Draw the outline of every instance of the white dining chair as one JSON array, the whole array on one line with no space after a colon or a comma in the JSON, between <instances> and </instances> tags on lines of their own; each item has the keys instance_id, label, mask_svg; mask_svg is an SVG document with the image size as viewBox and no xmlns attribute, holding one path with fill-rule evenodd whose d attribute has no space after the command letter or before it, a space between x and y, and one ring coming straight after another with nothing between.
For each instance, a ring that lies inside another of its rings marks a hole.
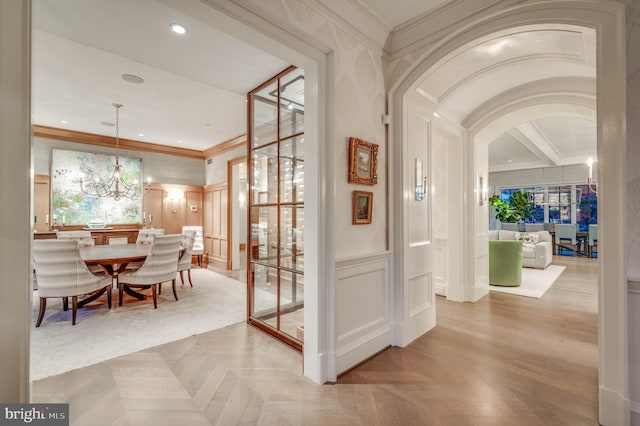
<instances>
[{"instance_id":1,"label":"white dining chair","mask_svg":"<svg viewBox=\"0 0 640 426\"><path fill-rule=\"evenodd\" d=\"M182 238L182 234L174 234L172 235L157 235L151 243L148 255L140 268L134 271L126 271L118 275L119 301L119 306L122 306L123 299L124 285L132 287L145 288L151 285L154 307L157 308L157 286L162 283L171 280L175 299L178 300L175 284L180 250L180 245Z\"/></svg>"},{"instance_id":2,"label":"white dining chair","mask_svg":"<svg viewBox=\"0 0 640 426\"><path fill-rule=\"evenodd\" d=\"M190 286L193 287L190 272L192 265L192 253L196 232L187 230L188 231L183 231L183 235L182 246L184 250L178 262L178 270L182 284L184 284L183 272L187 270L188 279Z\"/></svg>"},{"instance_id":3,"label":"white dining chair","mask_svg":"<svg viewBox=\"0 0 640 426\"><path fill-rule=\"evenodd\" d=\"M91 231L81 230L76 231L56 231L56 239L71 239L77 241L80 248L84 247L93 246L95 245L95 242L91 235Z\"/></svg>"},{"instance_id":4,"label":"white dining chair","mask_svg":"<svg viewBox=\"0 0 640 426\"><path fill-rule=\"evenodd\" d=\"M202 266L202 260L204 252L203 226L182 226L182 232L189 231L195 231L196 233L193 247L192 251L192 255L196 255L198 260L198 266Z\"/></svg>"},{"instance_id":5,"label":"white dining chair","mask_svg":"<svg viewBox=\"0 0 640 426\"><path fill-rule=\"evenodd\" d=\"M72 325L76 325L76 316L79 296L97 292L103 290L107 292L108 309L111 309L111 295L112 277L105 275L100 276L92 274L80 256L78 242L72 239L33 240L33 256L36 276L38 284L38 295L40 299L40 305L36 327L40 326L44 317L47 298L54 298L59 297L63 299L63 309L67 311L67 303L68 297L72 297Z\"/></svg>"},{"instance_id":6,"label":"white dining chair","mask_svg":"<svg viewBox=\"0 0 640 426\"><path fill-rule=\"evenodd\" d=\"M145 229L147 228L138 230L138 235L136 240L136 244L150 244L155 236L160 235L164 235L164 229Z\"/></svg>"}]
</instances>

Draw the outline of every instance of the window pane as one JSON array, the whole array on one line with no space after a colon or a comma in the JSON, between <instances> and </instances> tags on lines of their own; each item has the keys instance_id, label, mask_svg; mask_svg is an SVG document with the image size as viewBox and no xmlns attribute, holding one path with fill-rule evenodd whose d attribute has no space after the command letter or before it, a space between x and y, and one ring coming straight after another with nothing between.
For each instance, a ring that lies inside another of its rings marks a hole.
<instances>
[{"instance_id":1,"label":"window pane","mask_svg":"<svg viewBox=\"0 0 640 426\"><path fill-rule=\"evenodd\" d=\"M281 207L281 229L280 252L280 266L286 268L293 269L301 272L304 271L304 209L301 207Z\"/></svg>"},{"instance_id":2,"label":"window pane","mask_svg":"<svg viewBox=\"0 0 640 426\"><path fill-rule=\"evenodd\" d=\"M251 241L250 260L254 262L258 262L275 266L277 265L277 207L251 207Z\"/></svg>"},{"instance_id":3,"label":"window pane","mask_svg":"<svg viewBox=\"0 0 640 426\"><path fill-rule=\"evenodd\" d=\"M303 70L298 69L282 77L280 83L280 140L292 135L304 132L304 79Z\"/></svg>"},{"instance_id":4,"label":"window pane","mask_svg":"<svg viewBox=\"0 0 640 426\"><path fill-rule=\"evenodd\" d=\"M282 142L280 155L281 167L281 183L280 194L282 203L301 203L304 199L304 137L298 137Z\"/></svg>"},{"instance_id":5,"label":"window pane","mask_svg":"<svg viewBox=\"0 0 640 426\"><path fill-rule=\"evenodd\" d=\"M266 322L275 328L277 316L277 269L255 264L257 265L252 265L253 269L253 295L252 311L251 315Z\"/></svg>"},{"instance_id":6,"label":"window pane","mask_svg":"<svg viewBox=\"0 0 640 426\"><path fill-rule=\"evenodd\" d=\"M544 187L538 186L540 187L532 187L524 188L523 191L530 194L533 199L535 206L533 217L528 223L544 223Z\"/></svg>"},{"instance_id":7,"label":"window pane","mask_svg":"<svg viewBox=\"0 0 640 426\"><path fill-rule=\"evenodd\" d=\"M257 149L252 152L253 167L252 190L253 204L265 204L277 202L277 185L278 179L277 156L277 144L267 146Z\"/></svg>"},{"instance_id":8,"label":"window pane","mask_svg":"<svg viewBox=\"0 0 640 426\"><path fill-rule=\"evenodd\" d=\"M576 213L576 220L579 231L588 231L589 224L597 224L597 195L589 189L588 185L576 185L576 196L578 201Z\"/></svg>"},{"instance_id":9,"label":"window pane","mask_svg":"<svg viewBox=\"0 0 640 426\"><path fill-rule=\"evenodd\" d=\"M561 223L571 223L571 185L564 185L562 186L551 186L548 188L549 198L549 218L550 222Z\"/></svg>"},{"instance_id":10,"label":"window pane","mask_svg":"<svg viewBox=\"0 0 640 426\"><path fill-rule=\"evenodd\" d=\"M274 83L252 95L252 133L253 139L251 142L253 147L258 147L264 144L275 141L277 137L277 82Z\"/></svg>"},{"instance_id":11,"label":"window pane","mask_svg":"<svg viewBox=\"0 0 640 426\"><path fill-rule=\"evenodd\" d=\"M281 331L297 339L298 327L304 324L304 278L302 274L298 274L285 271L280 271L280 310L281 314L280 323L280 327Z\"/></svg>"}]
</instances>

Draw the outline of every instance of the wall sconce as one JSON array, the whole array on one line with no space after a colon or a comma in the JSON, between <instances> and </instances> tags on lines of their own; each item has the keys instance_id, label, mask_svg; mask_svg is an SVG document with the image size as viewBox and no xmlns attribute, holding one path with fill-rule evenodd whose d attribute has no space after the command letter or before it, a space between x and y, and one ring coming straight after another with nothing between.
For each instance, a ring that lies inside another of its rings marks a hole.
<instances>
[{"instance_id":1,"label":"wall sconce","mask_svg":"<svg viewBox=\"0 0 640 426\"><path fill-rule=\"evenodd\" d=\"M479 205L482 206L487 199L487 188L484 181L484 177L481 175L479 176L478 185Z\"/></svg>"},{"instance_id":2,"label":"wall sconce","mask_svg":"<svg viewBox=\"0 0 640 426\"><path fill-rule=\"evenodd\" d=\"M150 192L151 188L151 183L152 179L151 177L147 177L146 183L143 183L143 196L145 196Z\"/></svg>"},{"instance_id":3,"label":"wall sconce","mask_svg":"<svg viewBox=\"0 0 640 426\"><path fill-rule=\"evenodd\" d=\"M171 189L167 191L168 193L168 198L171 200L180 200L184 199L184 192L180 190L175 189Z\"/></svg>"},{"instance_id":4,"label":"wall sconce","mask_svg":"<svg viewBox=\"0 0 640 426\"><path fill-rule=\"evenodd\" d=\"M427 182L427 178L424 174L422 161L416 158L415 161L415 201L423 201L426 191Z\"/></svg>"}]
</instances>

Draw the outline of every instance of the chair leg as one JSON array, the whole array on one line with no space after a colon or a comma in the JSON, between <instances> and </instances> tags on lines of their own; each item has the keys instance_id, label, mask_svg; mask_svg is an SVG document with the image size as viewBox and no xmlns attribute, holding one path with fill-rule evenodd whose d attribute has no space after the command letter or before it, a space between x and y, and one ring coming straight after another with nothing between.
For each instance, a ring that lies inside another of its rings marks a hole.
<instances>
[{"instance_id":1,"label":"chair leg","mask_svg":"<svg viewBox=\"0 0 640 426\"><path fill-rule=\"evenodd\" d=\"M40 302L38 318L36 323L36 327L40 326L43 319L46 308L46 298L44 298L40 297Z\"/></svg>"},{"instance_id":2,"label":"chair leg","mask_svg":"<svg viewBox=\"0 0 640 426\"><path fill-rule=\"evenodd\" d=\"M118 283L119 302L119 306L121 307L123 303L123 296L124 288L124 284L120 283Z\"/></svg>"},{"instance_id":3,"label":"chair leg","mask_svg":"<svg viewBox=\"0 0 640 426\"><path fill-rule=\"evenodd\" d=\"M181 283L184 284L184 282L183 271L179 271L180 275Z\"/></svg>"},{"instance_id":4,"label":"chair leg","mask_svg":"<svg viewBox=\"0 0 640 426\"><path fill-rule=\"evenodd\" d=\"M187 270L188 279L190 286L193 287L190 274L190 269Z\"/></svg>"},{"instance_id":5,"label":"chair leg","mask_svg":"<svg viewBox=\"0 0 640 426\"><path fill-rule=\"evenodd\" d=\"M158 294L161 294L162 288L162 283L159 283L158 286Z\"/></svg>"},{"instance_id":6,"label":"chair leg","mask_svg":"<svg viewBox=\"0 0 640 426\"><path fill-rule=\"evenodd\" d=\"M75 325L76 323L76 317L78 300L78 296L73 296L72 299L72 325Z\"/></svg>"},{"instance_id":7,"label":"chair leg","mask_svg":"<svg viewBox=\"0 0 640 426\"><path fill-rule=\"evenodd\" d=\"M68 311L68 297L64 297L62 298L63 302L63 311Z\"/></svg>"},{"instance_id":8,"label":"chair leg","mask_svg":"<svg viewBox=\"0 0 640 426\"><path fill-rule=\"evenodd\" d=\"M152 294L153 298L154 308L157 309L157 284L153 284L152 287Z\"/></svg>"},{"instance_id":9,"label":"chair leg","mask_svg":"<svg viewBox=\"0 0 640 426\"><path fill-rule=\"evenodd\" d=\"M178 299L176 291L176 281L175 277L172 281L172 287L175 300L178 301Z\"/></svg>"},{"instance_id":10,"label":"chair leg","mask_svg":"<svg viewBox=\"0 0 640 426\"><path fill-rule=\"evenodd\" d=\"M112 286L110 285L106 287L106 288L108 303L108 309L111 309L112 305Z\"/></svg>"}]
</instances>

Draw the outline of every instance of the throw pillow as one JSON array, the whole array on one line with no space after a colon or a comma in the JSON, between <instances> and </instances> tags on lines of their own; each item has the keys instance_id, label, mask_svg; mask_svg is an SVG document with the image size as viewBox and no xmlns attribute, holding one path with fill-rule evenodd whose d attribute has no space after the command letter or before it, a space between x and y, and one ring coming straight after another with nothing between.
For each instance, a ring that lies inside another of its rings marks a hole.
<instances>
[{"instance_id":1,"label":"throw pillow","mask_svg":"<svg viewBox=\"0 0 640 426\"><path fill-rule=\"evenodd\" d=\"M516 239L522 241L523 245L528 245L535 244L532 239L532 235L526 232L521 232L516 234Z\"/></svg>"}]
</instances>

